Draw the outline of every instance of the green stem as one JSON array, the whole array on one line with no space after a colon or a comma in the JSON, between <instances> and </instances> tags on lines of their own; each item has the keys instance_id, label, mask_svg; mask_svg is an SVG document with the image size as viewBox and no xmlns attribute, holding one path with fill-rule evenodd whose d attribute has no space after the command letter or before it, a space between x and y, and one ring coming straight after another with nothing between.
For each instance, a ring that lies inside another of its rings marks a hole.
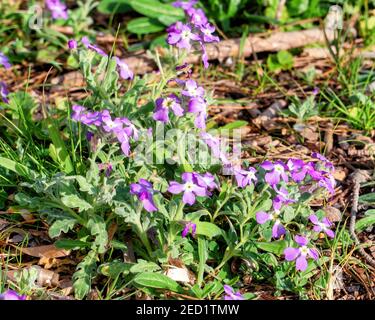
<instances>
[{"instance_id":1,"label":"green stem","mask_svg":"<svg viewBox=\"0 0 375 320\"><path fill-rule=\"evenodd\" d=\"M141 220L141 215L143 207L142 203L140 203L136 213L137 213L137 217L136 221L134 225L137 233L142 243L146 248L147 252L150 257L152 257L152 252L153 252L147 235L147 231L145 230L144 229Z\"/></svg>"},{"instance_id":2,"label":"green stem","mask_svg":"<svg viewBox=\"0 0 375 320\"><path fill-rule=\"evenodd\" d=\"M184 156L184 148L185 144L182 142L184 142L184 138L183 140L181 136L178 142L177 140L177 154L180 162L185 172L192 172L193 170L192 166L188 163L187 162Z\"/></svg>"},{"instance_id":3,"label":"green stem","mask_svg":"<svg viewBox=\"0 0 375 320\"><path fill-rule=\"evenodd\" d=\"M213 223L215 219L216 219L220 212L220 211L223 207L228 201L230 198L230 192L227 191L226 197L225 198L222 203L218 206L213 215L211 218L211 222Z\"/></svg>"},{"instance_id":4,"label":"green stem","mask_svg":"<svg viewBox=\"0 0 375 320\"><path fill-rule=\"evenodd\" d=\"M179 203L179 205L177 209L174 217L173 220L178 221L178 220L182 220L183 218L183 209L185 205L182 200Z\"/></svg>"},{"instance_id":5,"label":"green stem","mask_svg":"<svg viewBox=\"0 0 375 320\"><path fill-rule=\"evenodd\" d=\"M246 238L244 238L235 246L233 250L228 250L226 251L222 260L220 264L215 268L215 272L221 269L225 264L228 261L234 256L236 251L240 248L242 247L242 245L246 243L248 239Z\"/></svg>"}]
</instances>

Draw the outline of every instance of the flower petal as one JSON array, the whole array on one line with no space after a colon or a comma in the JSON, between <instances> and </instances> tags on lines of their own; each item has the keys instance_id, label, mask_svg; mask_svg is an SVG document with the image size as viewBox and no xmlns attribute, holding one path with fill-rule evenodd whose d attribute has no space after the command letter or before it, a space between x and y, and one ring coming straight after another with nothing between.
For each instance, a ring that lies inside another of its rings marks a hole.
<instances>
[{"instance_id":1,"label":"flower petal","mask_svg":"<svg viewBox=\"0 0 375 320\"><path fill-rule=\"evenodd\" d=\"M307 260L305 256L302 255L300 256L296 259L296 270L299 271L305 271L307 268Z\"/></svg>"},{"instance_id":2,"label":"flower petal","mask_svg":"<svg viewBox=\"0 0 375 320\"><path fill-rule=\"evenodd\" d=\"M294 248L290 247L284 250L285 259L288 261L292 261L296 259L299 255L300 254L300 250L298 248Z\"/></svg>"},{"instance_id":3,"label":"flower petal","mask_svg":"<svg viewBox=\"0 0 375 320\"><path fill-rule=\"evenodd\" d=\"M314 214L313 214L309 216L309 220L314 224L316 225L320 223L319 222L318 217Z\"/></svg>"},{"instance_id":4,"label":"flower petal","mask_svg":"<svg viewBox=\"0 0 375 320\"><path fill-rule=\"evenodd\" d=\"M193 192L191 191L185 191L183 196L182 201L186 204L193 205L195 202L195 196Z\"/></svg>"},{"instance_id":5,"label":"flower petal","mask_svg":"<svg viewBox=\"0 0 375 320\"><path fill-rule=\"evenodd\" d=\"M184 188L184 184L181 184L177 182L173 181L169 183L171 184L170 185L168 189L169 192L175 194L181 194L179 193L183 192Z\"/></svg>"},{"instance_id":6,"label":"flower petal","mask_svg":"<svg viewBox=\"0 0 375 320\"><path fill-rule=\"evenodd\" d=\"M302 236L297 235L295 236L295 240L300 246L304 246L307 245L308 241L308 239L307 238Z\"/></svg>"},{"instance_id":7,"label":"flower petal","mask_svg":"<svg viewBox=\"0 0 375 320\"><path fill-rule=\"evenodd\" d=\"M310 248L308 252L309 256L315 260L317 260L319 256L319 254L317 250L313 248Z\"/></svg>"},{"instance_id":8,"label":"flower petal","mask_svg":"<svg viewBox=\"0 0 375 320\"><path fill-rule=\"evenodd\" d=\"M271 220L271 216L265 212L263 211L261 211L256 213L256 220L259 224L263 224L270 220Z\"/></svg>"}]
</instances>

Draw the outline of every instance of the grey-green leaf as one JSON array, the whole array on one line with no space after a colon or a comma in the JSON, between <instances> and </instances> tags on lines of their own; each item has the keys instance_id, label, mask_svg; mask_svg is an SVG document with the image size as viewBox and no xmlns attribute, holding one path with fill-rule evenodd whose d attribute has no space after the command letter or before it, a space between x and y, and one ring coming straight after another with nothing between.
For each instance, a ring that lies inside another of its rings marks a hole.
<instances>
[{"instance_id":1,"label":"grey-green leaf","mask_svg":"<svg viewBox=\"0 0 375 320\"><path fill-rule=\"evenodd\" d=\"M60 236L61 232L67 233L69 230L73 229L77 222L77 220L73 218L67 217L66 218L60 219L55 221L50 227L48 232L50 237L53 238Z\"/></svg>"},{"instance_id":2,"label":"grey-green leaf","mask_svg":"<svg viewBox=\"0 0 375 320\"><path fill-rule=\"evenodd\" d=\"M84 259L79 263L77 267L77 271L73 275L73 286L76 299L83 299L89 292L91 288L91 281L93 276L96 269L96 251L90 251Z\"/></svg>"},{"instance_id":3,"label":"grey-green leaf","mask_svg":"<svg viewBox=\"0 0 375 320\"><path fill-rule=\"evenodd\" d=\"M170 290L176 292L183 292L183 291L180 285L175 281L165 275L158 273L147 272L143 273L138 273L135 277L133 281L134 281L134 283L140 286L144 286L157 289L163 289Z\"/></svg>"},{"instance_id":4,"label":"grey-green leaf","mask_svg":"<svg viewBox=\"0 0 375 320\"><path fill-rule=\"evenodd\" d=\"M87 202L76 195L72 194L74 195L67 195L61 198L61 200L63 203L65 205L70 208L78 208L79 212L81 212L92 208L92 206Z\"/></svg>"}]
</instances>

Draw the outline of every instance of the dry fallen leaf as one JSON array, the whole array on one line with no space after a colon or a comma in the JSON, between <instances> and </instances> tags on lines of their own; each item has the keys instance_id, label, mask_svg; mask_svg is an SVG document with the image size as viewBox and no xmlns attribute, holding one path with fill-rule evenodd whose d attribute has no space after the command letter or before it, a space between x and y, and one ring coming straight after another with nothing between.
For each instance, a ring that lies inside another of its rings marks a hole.
<instances>
[{"instance_id":1,"label":"dry fallen leaf","mask_svg":"<svg viewBox=\"0 0 375 320\"><path fill-rule=\"evenodd\" d=\"M75 263L72 259L68 258L62 259L53 258L41 257L38 263L38 265L44 266L45 269L57 268L64 265L74 265Z\"/></svg>"},{"instance_id":2,"label":"dry fallen leaf","mask_svg":"<svg viewBox=\"0 0 375 320\"><path fill-rule=\"evenodd\" d=\"M335 168L335 172L333 174L333 178L334 176L335 180L342 181L340 182L344 181L347 176L347 170L339 168Z\"/></svg>"},{"instance_id":3,"label":"dry fallen leaf","mask_svg":"<svg viewBox=\"0 0 375 320\"><path fill-rule=\"evenodd\" d=\"M54 245L46 245L44 246L33 247L25 248L21 248L19 249L23 252L22 253L35 257L54 258L64 257L69 255L71 251L56 248Z\"/></svg>"},{"instance_id":4,"label":"dry fallen leaf","mask_svg":"<svg viewBox=\"0 0 375 320\"><path fill-rule=\"evenodd\" d=\"M328 206L323 209L328 219L332 222L337 222L341 221L342 215L340 210L334 207Z\"/></svg>"}]
</instances>

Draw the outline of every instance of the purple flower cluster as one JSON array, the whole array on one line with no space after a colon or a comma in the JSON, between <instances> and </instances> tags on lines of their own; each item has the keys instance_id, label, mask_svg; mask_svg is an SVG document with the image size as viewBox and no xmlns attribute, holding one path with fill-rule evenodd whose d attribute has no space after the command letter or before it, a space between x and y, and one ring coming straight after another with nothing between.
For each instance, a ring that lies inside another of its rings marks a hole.
<instances>
[{"instance_id":1,"label":"purple flower cluster","mask_svg":"<svg viewBox=\"0 0 375 320\"><path fill-rule=\"evenodd\" d=\"M267 171L265 178L266 182L272 186L273 188L283 180L286 184L289 180L289 177L287 173L289 173L292 180L297 183L303 182L308 175L313 181L317 182L317 185L326 189L332 196L335 192L335 180L332 174L334 170L333 164L320 154L313 153L313 156L322 161L323 168L320 168L320 163L309 162L307 163L300 159L289 159L286 164L280 161L273 163L266 161L260 166Z\"/></svg>"},{"instance_id":2,"label":"purple flower cluster","mask_svg":"<svg viewBox=\"0 0 375 320\"><path fill-rule=\"evenodd\" d=\"M5 69L7 69L11 68L11 64L8 57L1 52L0 53L0 65L4 66Z\"/></svg>"},{"instance_id":3,"label":"purple flower cluster","mask_svg":"<svg viewBox=\"0 0 375 320\"><path fill-rule=\"evenodd\" d=\"M165 123L169 121L169 109L178 117L182 117L185 112L196 114L194 123L197 128L202 129L206 128L207 108L207 102L204 97L205 93L204 89L197 84L194 80L190 79L182 82L180 79L177 83L184 86L180 98L174 94L172 94L165 98L158 98L155 102L155 107L153 116L154 120L163 122Z\"/></svg>"},{"instance_id":4,"label":"purple flower cluster","mask_svg":"<svg viewBox=\"0 0 375 320\"><path fill-rule=\"evenodd\" d=\"M192 46L202 49L202 60L205 68L208 68L208 59L205 46L206 43L216 42L220 41L218 37L213 35L215 31L215 27L209 23L204 11L201 9L194 8L197 1L177 1L172 4L176 7L180 7L184 10L189 22L185 24L179 21L167 28L168 36L167 43L181 49L185 49L190 51Z\"/></svg>"},{"instance_id":5,"label":"purple flower cluster","mask_svg":"<svg viewBox=\"0 0 375 320\"><path fill-rule=\"evenodd\" d=\"M107 133L113 134L121 145L121 149L126 156L129 156L130 152L130 138L133 138L134 140L138 140L138 130L130 120L124 117L122 118L117 117L113 120L108 110L98 111L87 111L83 106L77 105L72 106L73 111L72 118L75 121L80 122L86 125L92 125L97 127L101 129Z\"/></svg>"},{"instance_id":6,"label":"purple flower cluster","mask_svg":"<svg viewBox=\"0 0 375 320\"><path fill-rule=\"evenodd\" d=\"M5 83L1 81L0 82L0 96L3 101L3 102L8 104L9 103L8 96L9 92Z\"/></svg>"},{"instance_id":7,"label":"purple flower cluster","mask_svg":"<svg viewBox=\"0 0 375 320\"><path fill-rule=\"evenodd\" d=\"M333 195L335 182L331 172L319 169L318 165L311 162L307 163L299 159L290 159L286 164L281 161L272 162L268 161L263 162L260 166L266 172L264 178L266 182L270 185L275 193L272 203L273 210L269 212L260 211L256 213L256 220L260 225L272 220L272 238L279 238L286 233L286 229L282 224L280 220L280 213L283 206L296 202L290 195L288 191L281 183L286 184L290 182L300 183L309 175L312 180L317 182L317 186L325 188ZM252 167L245 170L240 167L230 165L229 169L235 177L238 187L244 188L248 185L254 185L258 182L257 170ZM320 222L316 216L312 215L309 220L315 224L314 231L318 232L323 231L330 237L334 236L333 230L328 229L332 226L326 217ZM324 166L333 170L333 166L327 165L328 160L321 156L319 160L323 161ZM216 151L217 145L208 140Z\"/></svg>"},{"instance_id":8,"label":"purple flower cluster","mask_svg":"<svg viewBox=\"0 0 375 320\"><path fill-rule=\"evenodd\" d=\"M137 196L139 200L143 203L144 209L149 212L153 212L158 210L154 203L153 198L153 194L154 192L152 184L148 181L144 179L139 179L139 183L134 183L130 185L130 193Z\"/></svg>"},{"instance_id":9,"label":"purple flower cluster","mask_svg":"<svg viewBox=\"0 0 375 320\"><path fill-rule=\"evenodd\" d=\"M195 202L197 196L210 196L212 191L218 187L215 181L215 177L210 173L206 173L203 175L193 172L186 172L181 175L183 183L179 183L175 181L171 181L169 186L168 191L173 194L178 194L183 193L182 201L185 204L193 205Z\"/></svg>"},{"instance_id":10,"label":"purple flower cluster","mask_svg":"<svg viewBox=\"0 0 375 320\"><path fill-rule=\"evenodd\" d=\"M115 61L121 78L125 80L132 79L133 79L134 75L125 61L117 57L113 57L114 61ZM81 41L82 45L88 49L93 51L104 57L105 57L109 56L105 53L105 51L90 42L90 40L86 36L81 39ZM68 42L68 49L73 50L77 49L78 45L77 41L71 38Z\"/></svg>"},{"instance_id":11,"label":"purple flower cluster","mask_svg":"<svg viewBox=\"0 0 375 320\"><path fill-rule=\"evenodd\" d=\"M19 295L16 291L10 290L8 290L1 294L0 295L0 300L26 300L26 296L24 295Z\"/></svg>"},{"instance_id":12,"label":"purple flower cluster","mask_svg":"<svg viewBox=\"0 0 375 320\"><path fill-rule=\"evenodd\" d=\"M58 19L60 18L66 20L68 19L68 14L66 5L58 0L46 0L45 2L48 9L51 13L53 19Z\"/></svg>"},{"instance_id":13,"label":"purple flower cluster","mask_svg":"<svg viewBox=\"0 0 375 320\"><path fill-rule=\"evenodd\" d=\"M286 248L284 251L285 259L288 261L295 261L296 265L296 270L299 271L304 271L307 269L308 261L307 263L307 258L312 258L313 260L317 260L319 255L317 250L316 249L307 247L308 242L307 238L302 236L296 235L295 237L295 241L299 246L298 248L290 247Z\"/></svg>"},{"instance_id":14,"label":"purple flower cluster","mask_svg":"<svg viewBox=\"0 0 375 320\"><path fill-rule=\"evenodd\" d=\"M225 293L224 300L246 300L240 292L237 292L235 293L233 288L227 285L224 285L224 289Z\"/></svg>"}]
</instances>

